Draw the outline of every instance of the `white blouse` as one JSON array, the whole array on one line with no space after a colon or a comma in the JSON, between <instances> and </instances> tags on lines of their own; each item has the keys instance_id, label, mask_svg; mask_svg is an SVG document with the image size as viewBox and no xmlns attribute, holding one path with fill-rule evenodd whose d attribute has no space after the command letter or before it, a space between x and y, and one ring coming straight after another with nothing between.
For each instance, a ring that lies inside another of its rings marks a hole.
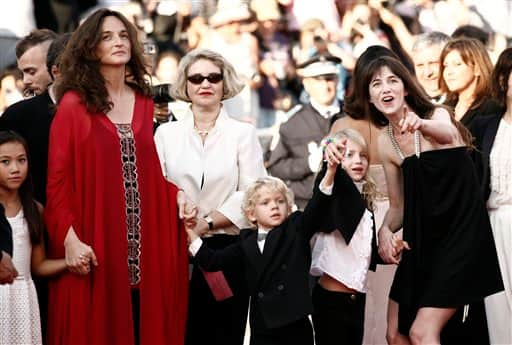
<instances>
[{"instance_id":1,"label":"white blouse","mask_svg":"<svg viewBox=\"0 0 512 345\"><path fill-rule=\"evenodd\" d=\"M490 156L490 174L491 194L490 194L487 206L491 209L497 208L501 205L512 205L512 125L503 119L501 119Z\"/></svg>"},{"instance_id":2,"label":"white blouse","mask_svg":"<svg viewBox=\"0 0 512 345\"><path fill-rule=\"evenodd\" d=\"M212 211L217 210L229 219L238 229L232 227L228 229L216 229L208 234L223 233L237 234L239 229L251 226L242 213L241 206L244 190L256 179L267 175L263 162L263 156L261 146L258 140L254 126L229 117L226 111L222 108L213 128L209 132L203 143L200 136L194 129L193 111L189 108L183 120L165 123L158 127L155 136L156 146L165 178L174 183L180 188L197 204L199 211L198 216L203 217Z\"/></svg>"},{"instance_id":3,"label":"white blouse","mask_svg":"<svg viewBox=\"0 0 512 345\"><path fill-rule=\"evenodd\" d=\"M367 292L367 276L371 258L371 244L373 233L372 229L373 225L372 214L368 209L363 215L348 246L341 233L337 230L331 233L319 233L315 235L314 241L312 247L312 262L310 273L315 276L320 276L325 273L342 283L348 287L363 293Z\"/></svg>"}]
</instances>

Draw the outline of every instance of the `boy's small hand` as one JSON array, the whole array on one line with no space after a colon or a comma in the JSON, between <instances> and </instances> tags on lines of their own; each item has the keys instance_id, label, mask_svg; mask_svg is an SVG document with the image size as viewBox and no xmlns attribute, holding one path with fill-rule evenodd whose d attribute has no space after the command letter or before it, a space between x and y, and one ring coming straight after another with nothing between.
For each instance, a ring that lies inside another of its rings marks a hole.
<instances>
[{"instance_id":1,"label":"boy's small hand","mask_svg":"<svg viewBox=\"0 0 512 345\"><path fill-rule=\"evenodd\" d=\"M189 243L193 242L195 239L199 237L197 233L195 231L193 227L188 227L186 223L185 225L185 229L187 233L189 241Z\"/></svg>"}]
</instances>

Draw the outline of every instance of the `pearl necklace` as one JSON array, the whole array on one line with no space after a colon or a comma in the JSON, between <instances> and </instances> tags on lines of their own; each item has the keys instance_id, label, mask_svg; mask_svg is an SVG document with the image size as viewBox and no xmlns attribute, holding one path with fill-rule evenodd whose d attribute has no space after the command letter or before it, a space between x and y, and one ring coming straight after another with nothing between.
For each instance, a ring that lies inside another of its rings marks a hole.
<instances>
[{"instance_id":1,"label":"pearl necklace","mask_svg":"<svg viewBox=\"0 0 512 345\"><path fill-rule=\"evenodd\" d=\"M401 159L404 161L405 157L399 146L393 133L391 122L389 122L388 125L388 135L391 141L393 147ZM417 129L414 133L414 140L415 154L418 158L420 155L420 141L419 132Z\"/></svg>"}]
</instances>

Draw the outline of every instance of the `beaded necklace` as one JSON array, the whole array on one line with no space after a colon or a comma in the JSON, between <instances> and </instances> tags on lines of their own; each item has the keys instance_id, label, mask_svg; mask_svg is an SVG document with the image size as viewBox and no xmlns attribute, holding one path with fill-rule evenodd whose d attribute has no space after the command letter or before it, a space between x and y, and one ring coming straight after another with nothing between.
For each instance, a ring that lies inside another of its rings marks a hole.
<instances>
[{"instance_id":1,"label":"beaded necklace","mask_svg":"<svg viewBox=\"0 0 512 345\"><path fill-rule=\"evenodd\" d=\"M388 135L391 141L393 147L401 159L404 160L405 156L401 150L395 137L393 133L391 122L389 122L388 125ZM415 154L418 158L420 155L420 139L419 132L417 129L414 133L414 140Z\"/></svg>"}]
</instances>

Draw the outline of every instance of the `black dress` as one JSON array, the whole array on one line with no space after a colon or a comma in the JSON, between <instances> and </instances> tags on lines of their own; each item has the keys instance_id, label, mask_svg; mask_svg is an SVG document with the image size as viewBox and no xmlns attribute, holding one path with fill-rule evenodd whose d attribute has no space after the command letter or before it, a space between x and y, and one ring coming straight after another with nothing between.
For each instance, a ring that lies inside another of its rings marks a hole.
<instances>
[{"instance_id":1,"label":"black dress","mask_svg":"<svg viewBox=\"0 0 512 345\"><path fill-rule=\"evenodd\" d=\"M399 332L407 335L420 307L457 308L476 301L481 301L484 297L503 290L496 252L486 208L481 194L474 166L466 146L422 152L419 156L413 155L404 159L402 166L404 189L404 208L403 237L411 246L411 251L404 251L391 288L390 297L399 303Z\"/></svg>"}]
</instances>

